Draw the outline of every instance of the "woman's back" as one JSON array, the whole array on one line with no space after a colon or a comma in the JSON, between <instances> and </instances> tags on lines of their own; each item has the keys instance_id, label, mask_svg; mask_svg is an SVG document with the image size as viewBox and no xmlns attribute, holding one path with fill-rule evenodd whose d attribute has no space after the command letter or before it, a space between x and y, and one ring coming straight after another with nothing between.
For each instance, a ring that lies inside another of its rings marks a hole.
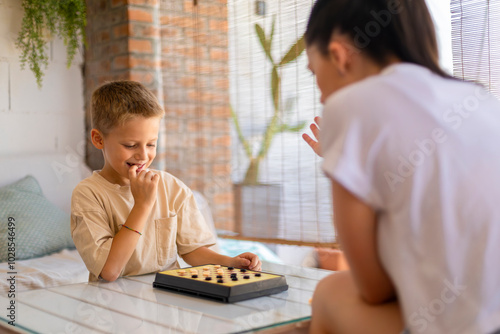
<instances>
[{"instance_id":1,"label":"woman's back","mask_svg":"<svg viewBox=\"0 0 500 334\"><path fill-rule=\"evenodd\" d=\"M382 73L346 87L331 95L326 101L321 141L325 160L323 167L327 173L378 213L377 235L379 256L397 291L404 317L412 332L440 333L483 332L492 331L500 327L500 314L495 314L500 298L500 269L493 264L499 251L500 229L500 151L500 102L475 85L441 77L420 66L406 63L401 63L387 67Z\"/></svg>"}]
</instances>

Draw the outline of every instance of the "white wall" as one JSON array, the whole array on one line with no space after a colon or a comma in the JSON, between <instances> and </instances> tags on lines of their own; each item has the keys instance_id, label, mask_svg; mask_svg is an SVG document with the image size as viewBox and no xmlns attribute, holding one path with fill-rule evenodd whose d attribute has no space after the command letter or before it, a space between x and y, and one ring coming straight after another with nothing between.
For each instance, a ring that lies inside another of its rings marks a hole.
<instances>
[{"instance_id":1,"label":"white wall","mask_svg":"<svg viewBox=\"0 0 500 334\"><path fill-rule=\"evenodd\" d=\"M83 85L80 67L83 57L77 53L75 65L68 69L66 65L66 50L61 40L56 39L49 44L50 61L43 80L43 87L39 90L34 76L28 67L24 70L20 69L19 52L14 44L20 28L23 14L20 0L0 0L0 160L7 155L42 153L60 153L64 154L80 152L84 138L84 124Z\"/></svg>"}]
</instances>

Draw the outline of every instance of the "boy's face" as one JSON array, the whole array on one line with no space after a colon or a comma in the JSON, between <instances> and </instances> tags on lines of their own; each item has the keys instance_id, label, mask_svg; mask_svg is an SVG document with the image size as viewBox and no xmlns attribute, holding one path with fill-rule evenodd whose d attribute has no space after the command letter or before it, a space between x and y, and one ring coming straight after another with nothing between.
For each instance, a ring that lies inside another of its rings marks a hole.
<instances>
[{"instance_id":1,"label":"boy's face","mask_svg":"<svg viewBox=\"0 0 500 334\"><path fill-rule=\"evenodd\" d=\"M156 117L146 118L138 116L127 121L122 125L115 126L107 135L102 138L102 149L105 161L105 164L100 174L105 178L112 183L123 185L129 185L129 169L134 165L138 165L137 173L149 167L153 161L156 155L156 148L159 130L160 118Z\"/></svg>"}]
</instances>

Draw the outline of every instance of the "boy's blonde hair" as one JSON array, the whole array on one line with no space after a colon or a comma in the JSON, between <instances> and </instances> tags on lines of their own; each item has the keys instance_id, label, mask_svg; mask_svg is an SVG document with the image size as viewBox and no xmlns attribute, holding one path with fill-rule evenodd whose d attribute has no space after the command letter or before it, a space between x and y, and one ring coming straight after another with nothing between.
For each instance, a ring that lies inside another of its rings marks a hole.
<instances>
[{"instance_id":1,"label":"boy's blonde hair","mask_svg":"<svg viewBox=\"0 0 500 334\"><path fill-rule=\"evenodd\" d=\"M116 81L103 84L93 92L91 102L91 113L92 127L98 130L105 135L114 127L122 124L134 117L141 116L146 118L155 117L162 117L164 112L155 95L141 83L132 81Z\"/></svg>"}]
</instances>

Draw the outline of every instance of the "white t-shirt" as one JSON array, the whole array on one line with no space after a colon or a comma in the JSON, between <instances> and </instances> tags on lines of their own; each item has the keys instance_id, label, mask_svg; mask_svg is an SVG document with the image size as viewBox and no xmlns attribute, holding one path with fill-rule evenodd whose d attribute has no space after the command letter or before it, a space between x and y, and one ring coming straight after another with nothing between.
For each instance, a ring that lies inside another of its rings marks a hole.
<instances>
[{"instance_id":1,"label":"white t-shirt","mask_svg":"<svg viewBox=\"0 0 500 334\"><path fill-rule=\"evenodd\" d=\"M378 213L377 240L380 260L395 284L406 324L412 333L489 333L500 328L500 103L477 85L440 77L417 65L403 63L387 67L382 73L346 87L329 96L325 104L321 135L325 172Z\"/></svg>"}]
</instances>

